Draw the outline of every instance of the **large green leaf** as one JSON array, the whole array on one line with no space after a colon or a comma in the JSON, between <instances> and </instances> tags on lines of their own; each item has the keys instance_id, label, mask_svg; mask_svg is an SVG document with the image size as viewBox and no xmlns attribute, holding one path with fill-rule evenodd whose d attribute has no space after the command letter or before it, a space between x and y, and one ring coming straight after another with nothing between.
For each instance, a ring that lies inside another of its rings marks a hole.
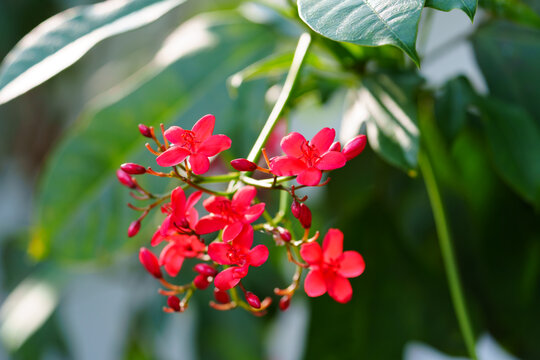
<instances>
[{"instance_id":1,"label":"large green leaf","mask_svg":"<svg viewBox=\"0 0 540 360\"><path fill-rule=\"evenodd\" d=\"M419 146L419 132L417 124L417 113L415 104L414 91L420 82L419 78L413 75L397 75L390 76L382 74L375 77L367 77L363 79L364 87L360 88L359 97L360 104L367 109L369 116L367 123L367 130L368 142L373 149L386 160L392 164L406 171L415 169L417 165L417 158Z\"/></svg>"},{"instance_id":2,"label":"large green leaf","mask_svg":"<svg viewBox=\"0 0 540 360\"><path fill-rule=\"evenodd\" d=\"M186 0L134 0L130 1L112 0L98 4L76 7L63 12L45 21L24 37L6 57L0 69L0 105L22 94L52 77L75 62L100 41L117 34L132 30L154 21Z\"/></svg>"},{"instance_id":3,"label":"large green leaf","mask_svg":"<svg viewBox=\"0 0 540 360\"><path fill-rule=\"evenodd\" d=\"M133 161L157 168L155 157L149 155L144 146L145 139L138 133L137 124L142 123L156 126L161 122L167 126L180 120L182 126L190 128L201 115L212 113L217 117L216 133L226 133L238 122L242 122L242 132L258 127L257 119L263 120L265 83L251 82L240 89L238 98L233 101L228 96L226 86L227 77L249 64L266 56L272 51L275 37L269 29L234 17L216 18L198 17L183 25L177 35L171 35L170 48L157 54L155 64L168 63L172 64L159 73L152 67L146 70L146 79L140 85L122 90L119 100L98 110L85 112L79 122L79 126L72 130L52 155L43 179L38 201L38 227L37 238L45 253L62 260L87 260L107 257L126 245L132 248L137 245L137 238L127 241L126 227L138 214L127 208L128 190L119 185L115 176L115 171L122 162ZM140 181L158 193L168 182L158 179L153 184L147 176ZM242 142L255 141L244 134L233 138L233 148L238 149ZM151 218L143 223L143 230L152 230ZM170 58L176 50L180 58L176 60ZM119 98L107 94L107 98Z\"/></svg>"},{"instance_id":4,"label":"large green leaf","mask_svg":"<svg viewBox=\"0 0 540 360\"><path fill-rule=\"evenodd\" d=\"M472 37L475 54L481 70L487 82L491 95L513 103L519 104L529 111L540 126L540 107L537 102L540 97L540 88L538 84L540 80L540 69L538 65L540 57L540 29L528 28L505 22L493 22L477 31Z\"/></svg>"},{"instance_id":5,"label":"large green leaf","mask_svg":"<svg viewBox=\"0 0 540 360\"><path fill-rule=\"evenodd\" d=\"M398 47L408 54L416 64L419 64L419 59L415 48L418 24L423 6L423 0L298 0L298 8L300 16L313 30L333 40L349 42L361 45L376 46L390 44Z\"/></svg>"},{"instance_id":6,"label":"large green leaf","mask_svg":"<svg viewBox=\"0 0 540 360\"><path fill-rule=\"evenodd\" d=\"M473 21L477 6L477 0L426 0L425 7L431 7L438 10L445 11L450 11L454 9L460 9Z\"/></svg>"},{"instance_id":7,"label":"large green leaf","mask_svg":"<svg viewBox=\"0 0 540 360\"><path fill-rule=\"evenodd\" d=\"M490 145L493 162L497 170L505 181L526 200L540 208L540 127L526 111L519 107L493 99L487 99L479 102L485 119L486 134Z\"/></svg>"},{"instance_id":8,"label":"large green leaf","mask_svg":"<svg viewBox=\"0 0 540 360\"><path fill-rule=\"evenodd\" d=\"M540 27L540 3L536 0L532 0L530 6L527 1L517 0L479 0L479 5L485 10L497 17L507 19L520 24L537 27Z\"/></svg>"}]
</instances>

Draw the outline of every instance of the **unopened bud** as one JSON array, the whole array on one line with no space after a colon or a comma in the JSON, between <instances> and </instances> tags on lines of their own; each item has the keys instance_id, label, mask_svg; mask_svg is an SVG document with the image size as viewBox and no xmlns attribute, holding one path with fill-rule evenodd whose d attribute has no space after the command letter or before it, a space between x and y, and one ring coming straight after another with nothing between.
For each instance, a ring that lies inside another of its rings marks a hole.
<instances>
[{"instance_id":1,"label":"unopened bud","mask_svg":"<svg viewBox=\"0 0 540 360\"><path fill-rule=\"evenodd\" d=\"M125 163L120 166L122 170L128 174L135 175L142 174L146 173L146 168L140 165L133 163Z\"/></svg>"},{"instance_id":2,"label":"unopened bud","mask_svg":"<svg viewBox=\"0 0 540 360\"><path fill-rule=\"evenodd\" d=\"M132 237L136 235L139 232L141 224L140 220L136 220L131 223L128 228L128 237Z\"/></svg>"},{"instance_id":3,"label":"unopened bud","mask_svg":"<svg viewBox=\"0 0 540 360\"><path fill-rule=\"evenodd\" d=\"M235 169L239 171L253 171L257 169L257 165L253 162L246 159L241 158L230 161L231 165L234 169Z\"/></svg>"},{"instance_id":4,"label":"unopened bud","mask_svg":"<svg viewBox=\"0 0 540 360\"><path fill-rule=\"evenodd\" d=\"M122 169L118 169L116 173L118 179L121 184L129 188L136 188L136 185L134 179L127 173L123 170Z\"/></svg>"},{"instance_id":5,"label":"unopened bud","mask_svg":"<svg viewBox=\"0 0 540 360\"><path fill-rule=\"evenodd\" d=\"M199 263L194 266L194 270L200 274L206 276L214 277L217 275L217 271L213 266L203 263Z\"/></svg>"},{"instance_id":6,"label":"unopened bud","mask_svg":"<svg viewBox=\"0 0 540 360\"><path fill-rule=\"evenodd\" d=\"M214 288L214 296L215 300L219 303L224 304L230 303L230 299L229 294L225 291L219 290L218 288Z\"/></svg>"},{"instance_id":7,"label":"unopened bud","mask_svg":"<svg viewBox=\"0 0 540 360\"><path fill-rule=\"evenodd\" d=\"M304 229L309 229L311 226L312 219L312 215L310 210L308 206L301 202L300 207L300 213L299 220L301 224Z\"/></svg>"},{"instance_id":8,"label":"unopened bud","mask_svg":"<svg viewBox=\"0 0 540 360\"><path fill-rule=\"evenodd\" d=\"M259 298L253 293L248 291L248 292L245 293L245 297L248 304L252 307L256 309L258 309L261 307L261 303Z\"/></svg>"},{"instance_id":9,"label":"unopened bud","mask_svg":"<svg viewBox=\"0 0 540 360\"><path fill-rule=\"evenodd\" d=\"M342 152L344 156L345 156L347 160L350 160L359 155L364 149L366 145L367 141L367 137L364 135L358 135L352 139L347 142L343 148Z\"/></svg>"},{"instance_id":10,"label":"unopened bud","mask_svg":"<svg viewBox=\"0 0 540 360\"><path fill-rule=\"evenodd\" d=\"M291 205L291 211L293 215L295 218L299 218L300 217L300 213L301 209L300 208L300 203L297 201L295 199Z\"/></svg>"},{"instance_id":11,"label":"unopened bud","mask_svg":"<svg viewBox=\"0 0 540 360\"><path fill-rule=\"evenodd\" d=\"M139 259L141 263L150 274L156 278L161 279L162 275L157 258L152 252L145 248L141 248L139 254Z\"/></svg>"},{"instance_id":12,"label":"unopened bud","mask_svg":"<svg viewBox=\"0 0 540 360\"><path fill-rule=\"evenodd\" d=\"M143 124L139 124L138 127L139 130L142 135L148 138L152 138L152 134L150 128Z\"/></svg>"},{"instance_id":13,"label":"unopened bud","mask_svg":"<svg viewBox=\"0 0 540 360\"><path fill-rule=\"evenodd\" d=\"M289 308L290 304L290 296L282 296L279 302L279 308L283 311L287 310Z\"/></svg>"},{"instance_id":14,"label":"unopened bud","mask_svg":"<svg viewBox=\"0 0 540 360\"><path fill-rule=\"evenodd\" d=\"M210 282L208 280L208 276L207 276L200 274L196 276L193 281L194 285L200 290L204 290L205 289L209 286Z\"/></svg>"},{"instance_id":15,"label":"unopened bud","mask_svg":"<svg viewBox=\"0 0 540 360\"><path fill-rule=\"evenodd\" d=\"M281 238L283 241L287 242L291 241L292 237L290 232L286 229L282 227L279 227L277 228Z\"/></svg>"},{"instance_id":16,"label":"unopened bud","mask_svg":"<svg viewBox=\"0 0 540 360\"><path fill-rule=\"evenodd\" d=\"M339 141L337 141L333 143L328 150L329 151L338 151L338 153L341 149L341 145Z\"/></svg>"},{"instance_id":17,"label":"unopened bud","mask_svg":"<svg viewBox=\"0 0 540 360\"><path fill-rule=\"evenodd\" d=\"M167 303L170 308L177 312L180 312L181 310L180 303L180 299L177 297L173 295L174 296L169 296L167 299Z\"/></svg>"}]
</instances>

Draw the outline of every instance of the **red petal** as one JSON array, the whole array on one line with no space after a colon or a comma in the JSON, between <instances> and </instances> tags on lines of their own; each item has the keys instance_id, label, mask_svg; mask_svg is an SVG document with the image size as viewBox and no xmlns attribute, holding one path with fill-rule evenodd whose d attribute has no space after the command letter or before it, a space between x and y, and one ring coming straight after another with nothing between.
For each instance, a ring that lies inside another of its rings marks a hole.
<instances>
[{"instance_id":1,"label":"red petal","mask_svg":"<svg viewBox=\"0 0 540 360\"><path fill-rule=\"evenodd\" d=\"M215 118L212 114L207 114L198 120L194 125L192 129L198 141L203 141L207 139L212 133L214 129L215 122Z\"/></svg>"},{"instance_id":2,"label":"red petal","mask_svg":"<svg viewBox=\"0 0 540 360\"><path fill-rule=\"evenodd\" d=\"M212 260L222 265L228 265L232 264L227 254L231 249L231 245L225 243L219 242L215 242L208 245L208 254Z\"/></svg>"},{"instance_id":3,"label":"red petal","mask_svg":"<svg viewBox=\"0 0 540 360\"><path fill-rule=\"evenodd\" d=\"M364 271L365 267L365 263L363 257L358 252L354 251L345 251L340 257L338 261L340 263L339 267L338 274L346 278L350 278L360 276Z\"/></svg>"},{"instance_id":4,"label":"red petal","mask_svg":"<svg viewBox=\"0 0 540 360\"><path fill-rule=\"evenodd\" d=\"M323 241L323 249L324 259L326 262L337 259L342 255L343 251L343 233L338 229L329 229Z\"/></svg>"},{"instance_id":5,"label":"red petal","mask_svg":"<svg viewBox=\"0 0 540 360\"><path fill-rule=\"evenodd\" d=\"M225 226L222 236L223 237L223 241L228 242L229 242L239 235L242 230L243 226L243 222L235 222L235 223Z\"/></svg>"},{"instance_id":6,"label":"red petal","mask_svg":"<svg viewBox=\"0 0 540 360\"><path fill-rule=\"evenodd\" d=\"M335 137L335 130L327 127L322 129L314 136L310 142L310 144L314 146L321 154L327 151L332 144Z\"/></svg>"},{"instance_id":7,"label":"red petal","mask_svg":"<svg viewBox=\"0 0 540 360\"><path fill-rule=\"evenodd\" d=\"M188 197L185 207L187 211L188 210L190 209L198 202L202 195L202 191L197 191L193 193Z\"/></svg>"},{"instance_id":8,"label":"red petal","mask_svg":"<svg viewBox=\"0 0 540 360\"><path fill-rule=\"evenodd\" d=\"M268 258L269 254L269 252L268 248L264 245L258 245L255 247L249 252L247 261L249 265L257 267L260 266L265 263Z\"/></svg>"},{"instance_id":9,"label":"red petal","mask_svg":"<svg viewBox=\"0 0 540 360\"><path fill-rule=\"evenodd\" d=\"M220 290L228 290L234 287L240 282L241 278L236 275L235 270L239 267L231 267L221 272L215 277L214 282L215 286Z\"/></svg>"},{"instance_id":10,"label":"red petal","mask_svg":"<svg viewBox=\"0 0 540 360\"><path fill-rule=\"evenodd\" d=\"M171 127L167 129L164 133L165 136L168 141L173 144L183 144L184 142L184 138L183 136L185 133L187 131L178 126L171 126Z\"/></svg>"},{"instance_id":11,"label":"red petal","mask_svg":"<svg viewBox=\"0 0 540 360\"><path fill-rule=\"evenodd\" d=\"M230 138L225 135L213 135L204 141L199 147L198 152L207 156L207 157L214 156L221 152L230 148L232 142Z\"/></svg>"},{"instance_id":12,"label":"red petal","mask_svg":"<svg viewBox=\"0 0 540 360\"><path fill-rule=\"evenodd\" d=\"M320 245L316 242L307 243L302 245L300 250L300 254L302 258L306 262L311 265L317 265L321 263L322 259L322 250Z\"/></svg>"},{"instance_id":13,"label":"red petal","mask_svg":"<svg viewBox=\"0 0 540 360\"><path fill-rule=\"evenodd\" d=\"M342 167L346 164L347 159L342 153L335 151L328 151L322 155L321 159L317 162L316 167L321 170L331 170L336 169Z\"/></svg>"},{"instance_id":14,"label":"red petal","mask_svg":"<svg viewBox=\"0 0 540 360\"><path fill-rule=\"evenodd\" d=\"M340 151L341 149L341 145L339 141L337 141L333 143L328 150L329 151Z\"/></svg>"},{"instance_id":15,"label":"red petal","mask_svg":"<svg viewBox=\"0 0 540 360\"><path fill-rule=\"evenodd\" d=\"M245 253L250 249L253 243L253 229L250 225L244 224L241 228L241 232L232 240L232 244L236 249L240 250Z\"/></svg>"},{"instance_id":16,"label":"red petal","mask_svg":"<svg viewBox=\"0 0 540 360\"><path fill-rule=\"evenodd\" d=\"M309 186L313 186L318 185L322 176L322 172L318 169L314 167L312 167L305 170L298 175L297 180L298 183L304 185Z\"/></svg>"},{"instance_id":17,"label":"red petal","mask_svg":"<svg viewBox=\"0 0 540 360\"><path fill-rule=\"evenodd\" d=\"M225 197L221 196L212 196L203 201L203 205L206 210L212 213L217 214L222 214L224 208L226 208L230 206L230 200Z\"/></svg>"},{"instance_id":18,"label":"red petal","mask_svg":"<svg viewBox=\"0 0 540 360\"><path fill-rule=\"evenodd\" d=\"M311 270L306 277L304 283L304 289L307 295L311 297L315 297L323 295L327 290L326 283L323 275L321 271L317 270Z\"/></svg>"},{"instance_id":19,"label":"red petal","mask_svg":"<svg viewBox=\"0 0 540 360\"><path fill-rule=\"evenodd\" d=\"M208 157L200 153L195 153L190 155L189 162L193 172L194 173L198 175L204 174L209 169L210 163Z\"/></svg>"},{"instance_id":20,"label":"red petal","mask_svg":"<svg viewBox=\"0 0 540 360\"><path fill-rule=\"evenodd\" d=\"M165 238L161 233L161 231L159 228L154 234L151 240L151 246L155 246L162 242Z\"/></svg>"},{"instance_id":21,"label":"red petal","mask_svg":"<svg viewBox=\"0 0 540 360\"><path fill-rule=\"evenodd\" d=\"M360 135L348 141L346 145L343 148L343 153L348 161L355 157L359 155L364 149L366 145L367 141L367 137L364 135Z\"/></svg>"},{"instance_id":22,"label":"red petal","mask_svg":"<svg viewBox=\"0 0 540 360\"><path fill-rule=\"evenodd\" d=\"M233 196L232 203L236 209L240 210L241 209L245 209L249 206L256 195L256 188L253 186L244 186L237 191Z\"/></svg>"},{"instance_id":23,"label":"red petal","mask_svg":"<svg viewBox=\"0 0 540 360\"><path fill-rule=\"evenodd\" d=\"M297 175L306 170L307 166L304 161L293 157L285 156L281 156L272 159L270 163L272 172L279 176L288 176Z\"/></svg>"},{"instance_id":24,"label":"red petal","mask_svg":"<svg viewBox=\"0 0 540 360\"><path fill-rule=\"evenodd\" d=\"M194 229L198 222L199 215L197 210L193 208L192 208L186 213L186 217L190 228L193 229Z\"/></svg>"},{"instance_id":25,"label":"red petal","mask_svg":"<svg viewBox=\"0 0 540 360\"><path fill-rule=\"evenodd\" d=\"M281 147L285 154L295 158L299 158L303 156L302 150L302 146L307 140L300 133L296 132L291 132L281 140Z\"/></svg>"},{"instance_id":26,"label":"red petal","mask_svg":"<svg viewBox=\"0 0 540 360\"><path fill-rule=\"evenodd\" d=\"M257 220L261 215L264 211L265 207L265 203L258 203L248 209L245 213L244 219L247 223L251 223Z\"/></svg>"},{"instance_id":27,"label":"red petal","mask_svg":"<svg viewBox=\"0 0 540 360\"><path fill-rule=\"evenodd\" d=\"M177 146L173 146L158 156L156 159L157 164L164 167L173 166L178 164L182 162L190 153L187 149Z\"/></svg>"},{"instance_id":28,"label":"red petal","mask_svg":"<svg viewBox=\"0 0 540 360\"><path fill-rule=\"evenodd\" d=\"M171 276L176 276L180 270L184 260L184 257L180 255L176 248L176 244L171 243L165 247L162 251L160 255L160 262L164 267L167 273Z\"/></svg>"},{"instance_id":29,"label":"red petal","mask_svg":"<svg viewBox=\"0 0 540 360\"><path fill-rule=\"evenodd\" d=\"M340 303L345 303L351 300L352 296L352 288L349 281L345 278L337 274L327 279L328 294L336 301Z\"/></svg>"},{"instance_id":30,"label":"red petal","mask_svg":"<svg viewBox=\"0 0 540 360\"><path fill-rule=\"evenodd\" d=\"M184 191L181 187L177 187L172 191L171 198L171 206L173 210L173 214L182 216L182 218L185 212L185 206L186 200Z\"/></svg>"},{"instance_id":31,"label":"red petal","mask_svg":"<svg viewBox=\"0 0 540 360\"><path fill-rule=\"evenodd\" d=\"M207 215L199 220L195 226L195 230L197 234L206 234L214 232L223 229L227 224L226 220L218 216L211 215Z\"/></svg>"}]
</instances>

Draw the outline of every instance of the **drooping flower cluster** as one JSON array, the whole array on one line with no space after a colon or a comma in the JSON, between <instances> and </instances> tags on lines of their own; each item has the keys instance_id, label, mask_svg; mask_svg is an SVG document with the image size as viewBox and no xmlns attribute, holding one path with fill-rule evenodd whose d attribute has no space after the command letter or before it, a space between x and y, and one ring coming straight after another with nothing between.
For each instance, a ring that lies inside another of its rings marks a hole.
<instances>
[{"instance_id":1,"label":"drooping flower cluster","mask_svg":"<svg viewBox=\"0 0 540 360\"><path fill-rule=\"evenodd\" d=\"M167 297L165 312L182 312L187 308L190 298L195 292L205 290L213 283L215 301L209 303L214 309L223 310L241 307L256 314L263 314L273 300L269 295L262 300L244 286L243 281L248 275L250 268L265 265L269 256L268 244L285 247L288 259L297 267L291 283L286 289L275 289L274 293L280 297L279 308L285 311L302 281L302 271L309 270L303 284L307 296L320 296L327 292L336 302L345 303L352 298L352 288L348 279L361 275L365 266L362 256L357 251L343 251L343 233L337 229L330 229L324 238L322 249L318 242L319 231L312 232L312 213L306 203L307 196L299 197L298 190L306 186L322 186L321 180L324 173L341 167L363 151L366 144L366 136L360 135L352 139L342 149L340 142L334 142L335 130L325 127L309 141L296 131L283 137L280 144L284 154L269 159L262 148L267 168L257 165L255 159L234 159L230 164L237 172L214 176L203 176L210 168L210 160L231 147L231 139L224 135L213 135L215 120L214 115L206 115L196 122L191 131L175 126L166 129L161 125L163 141L159 141L152 127L139 124L139 130L143 136L153 140L157 150L147 143L146 147L156 156L156 164L170 169L168 173L131 163L123 164L117 172L119 182L133 191L131 195L138 201L150 201L148 206L127 205L143 214L128 227L128 236L133 237L140 231L141 223L152 209L159 208L165 216L150 241L150 245L159 249L159 257L143 246L139 253L139 260L150 274L160 281L163 287L159 292ZM156 195L143 188L133 176L142 174L177 179L180 184L169 193ZM266 203L257 200L258 189L284 191L291 196L281 196L280 212L272 216L267 211ZM183 269L188 260L193 264L193 280L183 286L169 282L181 272L190 272ZM299 238L294 235L295 225L286 219L284 202L291 201L291 215L304 230ZM254 244L254 232L268 233L271 243ZM229 182L224 191L206 187L207 183ZM209 214L199 215L200 201L203 197L202 206ZM255 170L267 178L261 179L250 176ZM194 190L188 197L185 191L190 188ZM295 179L299 185L287 185ZM237 294L243 292L243 299Z\"/></svg>"}]
</instances>

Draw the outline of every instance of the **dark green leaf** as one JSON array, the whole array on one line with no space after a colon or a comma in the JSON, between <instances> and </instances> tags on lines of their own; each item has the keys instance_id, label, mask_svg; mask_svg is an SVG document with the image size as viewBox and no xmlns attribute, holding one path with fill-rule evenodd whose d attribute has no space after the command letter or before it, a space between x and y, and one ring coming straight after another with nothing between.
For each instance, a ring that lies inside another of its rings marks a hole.
<instances>
[{"instance_id":1,"label":"dark green leaf","mask_svg":"<svg viewBox=\"0 0 540 360\"><path fill-rule=\"evenodd\" d=\"M129 86L121 91L117 101L100 109L83 114L78 126L64 139L52 155L44 176L38 200L39 239L46 253L63 260L92 260L114 255L115 251L127 245L132 249L139 244L136 237L128 242L126 231L128 224L139 215L125 206L129 200L128 191L117 182L115 171L121 163L131 161L158 168L153 157L144 148L145 139L138 134L137 123L158 126L160 122L168 126L181 120L181 125L190 128L199 117L210 112L217 116L216 133L223 133L242 121L242 129L246 132L259 125L256 121L264 111L265 84L253 82L240 89L239 97L234 101L229 98L226 88L226 78L248 64L268 55L272 50L275 37L267 28L233 17L211 19L200 16L183 25L184 33L172 42L172 49L158 54L154 63L170 60L171 50L182 49L182 56L163 71L150 68L145 73L146 78L135 87ZM152 182L146 176L141 178L141 183L156 192L162 191L167 182L162 179ZM150 217L143 222L143 232L151 233L155 225ZM235 149L251 139L244 135L232 144ZM139 234L137 239L143 239L145 234Z\"/></svg>"},{"instance_id":2,"label":"dark green leaf","mask_svg":"<svg viewBox=\"0 0 540 360\"><path fill-rule=\"evenodd\" d=\"M56 15L41 24L20 41L5 59L0 70L0 105L22 94L47 80L75 62L80 58L97 43L107 38L142 26L156 20L186 0L143 0L123 1L115 0L94 5L83 6L71 9Z\"/></svg>"},{"instance_id":3,"label":"dark green leaf","mask_svg":"<svg viewBox=\"0 0 540 360\"><path fill-rule=\"evenodd\" d=\"M426 0L425 7L431 7L438 10L445 11L450 11L454 9L460 9L473 21L477 6L477 0Z\"/></svg>"},{"instance_id":4,"label":"dark green leaf","mask_svg":"<svg viewBox=\"0 0 540 360\"><path fill-rule=\"evenodd\" d=\"M349 42L361 45L376 46L390 44L398 47L410 56L416 64L420 62L415 48L418 24L423 6L423 1L417 0L298 0L298 8L300 16L313 30L333 40Z\"/></svg>"},{"instance_id":5,"label":"dark green leaf","mask_svg":"<svg viewBox=\"0 0 540 360\"><path fill-rule=\"evenodd\" d=\"M540 10L539 6L540 2L534 0L530 7L526 2L519 0L479 0L479 5L492 14L497 17L507 19L520 24L537 27L540 27L540 17L538 13ZM536 6L532 5L536 3ZM531 8L531 6L535 7Z\"/></svg>"}]
</instances>

